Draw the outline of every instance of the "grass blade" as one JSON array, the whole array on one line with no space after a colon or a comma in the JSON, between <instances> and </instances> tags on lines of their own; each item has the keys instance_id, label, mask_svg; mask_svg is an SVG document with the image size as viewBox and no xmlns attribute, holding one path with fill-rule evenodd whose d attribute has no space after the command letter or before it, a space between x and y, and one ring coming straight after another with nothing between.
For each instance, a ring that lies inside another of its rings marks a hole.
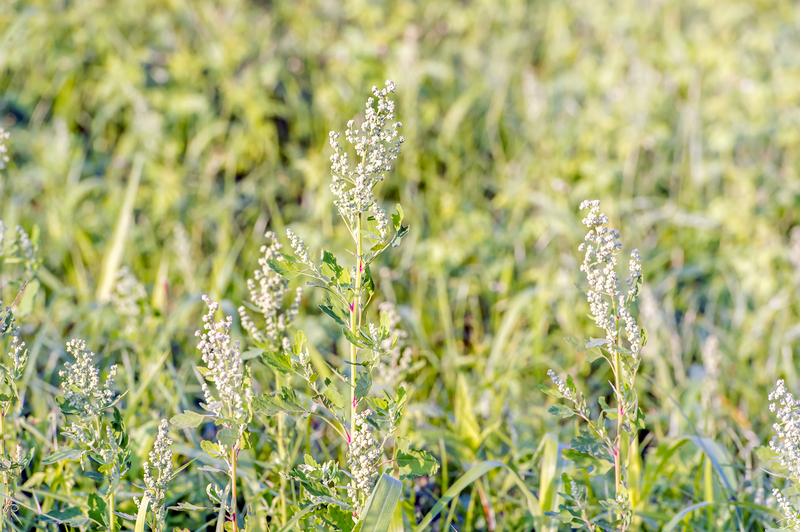
<instances>
[{"instance_id":1,"label":"grass blade","mask_svg":"<svg viewBox=\"0 0 800 532\"><path fill-rule=\"evenodd\" d=\"M399 501L402 489L402 483L386 474L382 474L366 506L365 515L361 529L362 532L387 532L392 523L395 510Z\"/></svg>"}]
</instances>

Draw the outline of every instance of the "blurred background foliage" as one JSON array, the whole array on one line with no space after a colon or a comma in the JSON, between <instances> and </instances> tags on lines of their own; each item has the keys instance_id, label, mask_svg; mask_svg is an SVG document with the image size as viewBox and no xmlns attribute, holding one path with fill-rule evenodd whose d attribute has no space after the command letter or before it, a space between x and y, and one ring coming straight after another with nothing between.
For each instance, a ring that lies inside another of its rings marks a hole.
<instances>
[{"instance_id":1,"label":"blurred background foliage","mask_svg":"<svg viewBox=\"0 0 800 532\"><path fill-rule=\"evenodd\" d=\"M40 432L44 452L54 439L53 400L66 339L83 335L108 364L120 363L120 385L131 389L125 416L140 442L132 476L137 479L158 421L189 405L199 392L193 334L201 316L200 293L223 299L223 310L235 316L267 228L282 234L289 224L313 249L344 240L328 188L328 130L343 130L371 87L393 79L406 141L395 171L381 188L387 206L401 200L412 232L379 269L380 297L397 303L417 362L408 380L413 404L407 431L448 464L441 474L454 478L477 459L498 458L513 462L539 490L539 453L548 432L565 444L577 429L546 414L549 399L537 390L549 367L572 374L592 393L605 387L608 379L563 342L564 335L597 336L580 291L578 246L584 233L576 207L582 199L599 199L626 244L643 252L645 288L638 312L649 333L642 398L651 433L642 441L644 457L666 438L699 433L716 439L734 464L737 496L753 501L771 490L754 453L770 436L767 390L781 376L797 391L800 326L800 38L800 7L789 1L578 0L434 2L198 0L7 0L0 3L0 121L9 132L11 161L0 177L0 217L10 226L41 227L39 289L22 311L32 359L27 376L27 424ZM703 453L683 449L682 459L669 466L674 484L644 490L637 503L640 514L674 511L722 491L699 482ZM491 530L493 519L524 525L526 515L500 473L485 492L481 484L456 501L454 523ZM132 336L105 303L122 265L147 286L148 301ZM336 332L319 320L315 294L306 294L301 324L320 355L337 360ZM431 504L447 477L416 488L418 507ZM191 501L195 488L187 475L177 497ZM697 515L708 529L724 515Z\"/></svg>"}]
</instances>

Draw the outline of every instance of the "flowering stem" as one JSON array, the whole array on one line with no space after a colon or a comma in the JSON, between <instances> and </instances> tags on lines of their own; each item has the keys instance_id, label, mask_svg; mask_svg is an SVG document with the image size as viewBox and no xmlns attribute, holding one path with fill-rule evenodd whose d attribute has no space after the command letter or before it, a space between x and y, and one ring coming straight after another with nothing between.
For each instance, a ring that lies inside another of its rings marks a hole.
<instances>
[{"instance_id":1,"label":"flowering stem","mask_svg":"<svg viewBox=\"0 0 800 532\"><path fill-rule=\"evenodd\" d=\"M618 408L617 417L617 428L614 459L615 459L615 477L616 495L619 494L621 486L621 457L622 423L622 400L620 392L620 378L621 364L619 351L615 355L615 384L617 391Z\"/></svg>"},{"instance_id":2,"label":"flowering stem","mask_svg":"<svg viewBox=\"0 0 800 532\"><path fill-rule=\"evenodd\" d=\"M351 325L350 330L354 335L358 335L358 329L360 325L361 312L360 303L363 264L362 257L362 237L361 233L362 219L360 211L357 217L355 241L356 239L356 275L354 296L351 313ZM357 407L355 390L357 367L357 346L351 343L350 363L351 361L351 398L350 405L351 409L350 424L350 434L355 434L356 430L356 419Z\"/></svg>"},{"instance_id":3,"label":"flowering stem","mask_svg":"<svg viewBox=\"0 0 800 532\"><path fill-rule=\"evenodd\" d=\"M237 503L237 499L236 482L237 478L236 469L237 456L236 450L236 446L234 445L231 450L231 502L233 531L238 532Z\"/></svg>"},{"instance_id":4,"label":"flowering stem","mask_svg":"<svg viewBox=\"0 0 800 532\"><path fill-rule=\"evenodd\" d=\"M282 467L286 466L284 438L284 423L283 414L279 413L277 416L278 444L278 453L280 462ZM281 474L280 479L280 503L281 525L285 524L286 520L286 480ZM275 370L276 390L281 390L281 380L279 372Z\"/></svg>"}]
</instances>

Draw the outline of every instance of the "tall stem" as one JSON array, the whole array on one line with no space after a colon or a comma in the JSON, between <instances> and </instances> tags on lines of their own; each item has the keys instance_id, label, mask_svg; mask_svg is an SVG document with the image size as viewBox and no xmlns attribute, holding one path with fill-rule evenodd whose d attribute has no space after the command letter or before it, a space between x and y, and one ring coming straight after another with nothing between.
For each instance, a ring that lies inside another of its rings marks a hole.
<instances>
[{"instance_id":1,"label":"tall stem","mask_svg":"<svg viewBox=\"0 0 800 532\"><path fill-rule=\"evenodd\" d=\"M8 473L3 474L3 490L5 496L0 504L0 532L5 531L6 512L10 505L7 497L10 493ZM1 455L5 460L5 445L4 441L5 437L5 430L4 426L5 410L0 413L0 449Z\"/></svg>"},{"instance_id":2,"label":"tall stem","mask_svg":"<svg viewBox=\"0 0 800 532\"><path fill-rule=\"evenodd\" d=\"M108 506L108 511L109 531L112 532L115 530L114 523L115 514L114 513L115 497L113 492L109 493Z\"/></svg>"},{"instance_id":3,"label":"tall stem","mask_svg":"<svg viewBox=\"0 0 800 532\"><path fill-rule=\"evenodd\" d=\"M355 238L356 240L356 270L355 289L351 312L351 324L350 331L357 336L361 318L361 305L360 307L363 263L362 258L362 237L361 233L362 223L362 215L360 212L357 217ZM357 345L351 344L350 360L351 364L351 394L350 409L351 413L350 426L350 438L354 436L356 429L355 423L357 406L356 401L355 389L357 362Z\"/></svg>"},{"instance_id":4,"label":"tall stem","mask_svg":"<svg viewBox=\"0 0 800 532\"><path fill-rule=\"evenodd\" d=\"M286 464L286 454L284 440L284 419L282 413L277 414L278 448L278 452L281 468L285 468ZM286 514L287 505L286 504L286 478L282 475L280 475L280 501L281 525L285 524L287 515ZM281 386L281 380L279 372L275 370L276 390L280 390Z\"/></svg>"},{"instance_id":5,"label":"tall stem","mask_svg":"<svg viewBox=\"0 0 800 532\"><path fill-rule=\"evenodd\" d=\"M236 465L237 460L236 451L236 446L234 445L231 449L231 499L233 531L238 532L237 499L237 490L236 486L237 482Z\"/></svg>"},{"instance_id":6,"label":"tall stem","mask_svg":"<svg viewBox=\"0 0 800 532\"><path fill-rule=\"evenodd\" d=\"M620 392L620 380L621 364L619 351L615 353L615 384L617 391L617 404L618 408L617 417L617 426L615 448L615 477L616 495L619 494L621 486L621 474L622 448L621 450L623 416L622 407L623 404Z\"/></svg>"}]
</instances>

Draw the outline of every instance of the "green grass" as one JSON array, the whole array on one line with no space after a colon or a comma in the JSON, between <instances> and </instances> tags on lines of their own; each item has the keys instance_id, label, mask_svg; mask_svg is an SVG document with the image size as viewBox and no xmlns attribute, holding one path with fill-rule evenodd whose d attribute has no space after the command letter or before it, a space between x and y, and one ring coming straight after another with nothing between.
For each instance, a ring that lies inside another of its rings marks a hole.
<instances>
[{"instance_id":1,"label":"green grass","mask_svg":"<svg viewBox=\"0 0 800 532\"><path fill-rule=\"evenodd\" d=\"M402 510L408 531L472 465L496 459L514 467L540 501L553 500L564 464L547 445L568 444L577 426L546 414L551 400L537 390L550 367L573 376L590 397L605 391L610 374L585 362L561 338L598 336L575 282L579 280L580 200L598 198L629 247L642 250L645 285L638 313L651 338L644 352L640 395L648 426L639 448L637 526L656 531L691 504L715 501L687 515L677 529L760 529L774 525L767 511L719 502L752 503L776 482L754 451L771 437L766 395L778 377L798 390L800 259L790 234L800 223L798 9L792 2L618 2L556 1L350 3L156 0L20 1L0 3L0 121L11 133L9 166L0 173L0 216L8 226L40 227L40 289L20 317L31 358L23 385L25 439L38 449L20 496L27 505L49 511L60 502L44 494L52 489L81 504L95 484L73 467L38 465L43 455L60 443L53 420L66 339L83 336L107 366L119 363L118 387L129 390L122 414L132 434L133 465L116 501L121 511L135 515L133 496L160 419L194 407L200 395L194 332L200 323L202 292L221 302L223 311L235 317L267 227L282 236L288 224L314 249L344 245L348 235L337 222L330 192L327 135L360 111L363 92L389 78L398 83L397 113L404 130L403 154L381 192L387 203L402 202L411 231L401 246L373 267L382 297L398 304L414 355L404 432L443 462L438 477L404 487ZM499 467L452 498L435 527L450 522L457 530L530 529L533 518L512 474ZM126 264L147 287L145 311L133 335L104 303L113 269ZM338 363L347 346L317 309L317 294L306 294L298 326L307 332L318 372L327 374L322 358ZM245 501L264 501L271 464L267 450L241 466ZM205 505L209 475L190 466L178 479L168 501ZM719 339L721 363L710 403L704 403L703 345L711 334ZM297 461L308 448L320 456L343 457L341 447L314 447L323 429L312 423L298 427ZM181 462L198 455L202 432L174 431ZM171 513L168 524L198 530L213 513ZM254 378L260 391L272 391L273 372L258 366ZM36 512L20 507L18 529L32 530ZM16 295L5 276L0 290L6 303ZM700 435L716 442L712 452L696 444ZM181 249L180 226L188 233L188 253Z\"/></svg>"}]
</instances>

